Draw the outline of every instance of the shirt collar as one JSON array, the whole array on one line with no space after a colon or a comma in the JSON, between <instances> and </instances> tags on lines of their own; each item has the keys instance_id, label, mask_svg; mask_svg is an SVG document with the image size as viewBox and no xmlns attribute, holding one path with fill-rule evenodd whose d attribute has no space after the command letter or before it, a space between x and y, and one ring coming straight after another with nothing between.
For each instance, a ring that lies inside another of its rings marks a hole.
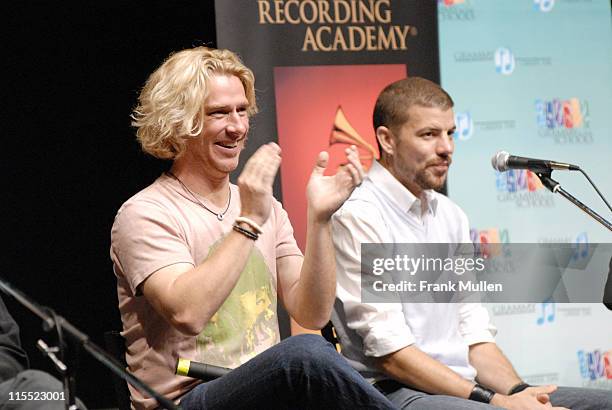
<instances>
[{"instance_id":1,"label":"shirt collar","mask_svg":"<svg viewBox=\"0 0 612 410\"><path fill-rule=\"evenodd\" d=\"M418 198L398 181L388 170L375 160L372 164L368 173L368 178L373 182L375 186L382 190L405 212L413 212L420 215L420 198ZM427 210L435 217L438 203L438 199L434 190L429 189L423 191L423 197L427 204Z\"/></svg>"}]
</instances>

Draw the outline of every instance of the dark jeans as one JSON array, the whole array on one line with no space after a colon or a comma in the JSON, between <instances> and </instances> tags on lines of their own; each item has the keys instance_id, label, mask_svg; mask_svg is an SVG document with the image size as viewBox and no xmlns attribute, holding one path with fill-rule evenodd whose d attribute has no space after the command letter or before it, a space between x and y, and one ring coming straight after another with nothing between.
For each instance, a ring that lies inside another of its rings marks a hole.
<instances>
[{"instance_id":1,"label":"dark jeans","mask_svg":"<svg viewBox=\"0 0 612 410\"><path fill-rule=\"evenodd\" d=\"M411 389L397 382L391 380L377 383L378 388L396 405L401 409L428 410L492 410L500 408L494 406L455 397L440 395L434 395ZM552 405L577 410L602 410L607 409L612 410L612 391L582 388L564 387L558 387L557 391L550 395Z\"/></svg>"},{"instance_id":2,"label":"dark jeans","mask_svg":"<svg viewBox=\"0 0 612 410\"><path fill-rule=\"evenodd\" d=\"M199 409L215 410L220 409L390 409L397 408L389 401L348 364L342 356L336 352L333 346L320 336L309 334L291 337L262 353L219 379L199 385L181 399L180 404L184 410Z\"/></svg>"}]
</instances>

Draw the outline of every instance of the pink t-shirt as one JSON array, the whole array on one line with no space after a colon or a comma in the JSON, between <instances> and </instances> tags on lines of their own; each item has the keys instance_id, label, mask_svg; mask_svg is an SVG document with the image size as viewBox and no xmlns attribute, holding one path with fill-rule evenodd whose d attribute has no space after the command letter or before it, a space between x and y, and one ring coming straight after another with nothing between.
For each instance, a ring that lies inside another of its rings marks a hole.
<instances>
[{"instance_id":1,"label":"pink t-shirt","mask_svg":"<svg viewBox=\"0 0 612 410\"><path fill-rule=\"evenodd\" d=\"M240 212L240 199L237 186L232 185L230 206L222 221L195 202L194 198L173 178L164 174L151 185L131 198L118 210L113 227L110 252L117 278L118 299L126 342L128 367L131 372L166 397L175 399L191 389L199 381L175 375L176 363L179 357L224 367L235 368L280 341L277 317L277 283L276 260L284 256L301 254L293 236L293 230L287 216L280 203L274 199L270 217L262 227L264 232L257 240L239 280L227 299L198 336L188 336L175 329L159 315L141 294L138 287L150 275L167 266L178 263L189 263L195 266L203 262L209 253L223 237L231 231L233 222ZM157 405L154 399L144 397L130 386L133 402L136 408L152 408ZM207 205L205 197L197 198Z\"/></svg>"}]
</instances>

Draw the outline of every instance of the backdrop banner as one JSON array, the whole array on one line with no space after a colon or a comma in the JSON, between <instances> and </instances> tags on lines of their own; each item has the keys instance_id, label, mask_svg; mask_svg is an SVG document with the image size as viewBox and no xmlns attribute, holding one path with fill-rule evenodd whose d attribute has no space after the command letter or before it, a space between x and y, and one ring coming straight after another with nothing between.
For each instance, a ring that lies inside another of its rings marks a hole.
<instances>
[{"instance_id":1,"label":"backdrop banner","mask_svg":"<svg viewBox=\"0 0 612 410\"><path fill-rule=\"evenodd\" d=\"M343 149L352 144L356 144L367 167L378 154L372 123L372 113L377 94L388 84L407 75L424 77L439 83L437 3L433 1L397 0L290 0L284 1L262 0L216 0L215 5L218 47L234 50L254 72L260 113L253 119L249 142L244 154L246 158L262 144L271 141L277 141L283 150L280 174L281 186L275 185L275 193L290 216L298 243L302 249L305 243L306 208L305 186L319 151L328 150L332 156L328 173L334 173L344 159Z\"/></svg>"},{"instance_id":2,"label":"backdrop banner","mask_svg":"<svg viewBox=\"0 0 612 410\"><path fill-rule=\"evenodd\" d=\"M612 90L609 84L612 71L612 33L610 0L513 0L492 2L487 0L446 0L439 2L441 84L455 100L456 148L448 183L448 195L463 208L470 220L472 240L479 246L494 243L568 244L585 250L595 243L611 243L610 232L559 195L549 192L531 171L516 169L501 174L491 167L491 156L500 149L515 155L555 160L580 165L592 178L605 196L611 195L610 158L612 143L609 124ZM515 300L489 306L493 321L499 330L496 340L526 381L535 384L555 384L612 389L612 313L600 303L560 303L543 298L538 301ZM555 171L552 176L568 191L609 220L611 214L581 173ZM583 272L580 281L585 287L594 282L604 267L594 272ZM566 271L561 280L567 289L572 288L574 277ZM603 286L599 285L598 301L602 300ZM546 275L538 274L534 278L541 279Z\"/></svg>"},{"instance_id":3,"label":"backdrop banner","mask_svg":"<svg viewBox=\"0 0 612 410\"><path fill-rule=\"evenodd\" d=\"M534 173L523 169L500 173L492 169L490 159L497 150L508 150L511 154L578 164L588 172L606 196L610 192L609 161L612 144L608 129L612 90L608 85L612 68L612 26L609 0L510 0L493 2L485 0L216 0L217 45L237 52L254 72L260 113L253 119L249 143L243 156L248 157L263 143L276 140L283 150L283 162L275 193L289 213L299 245L304 246L306 208L305 187L318 151L328 150L332 156L330 172L343 162L342 150L350 144L356 144L367 167L378 154L371 118L375 99L384 85L407 76L421 76L442 84L455 101L456 149L448 181L448 195L463 208L471 221L471 238L477 247L493 243L569 243L579 247L611 242L610 233L562 198L547 191ZM496 340L527 382L537 384L551 383L612 389L612 314L600 303L562 303L550 298L537 301L520 300L486 305L499 331ZM609 219L609 212L580 173L554 173L563 187ZM559 281L568 287L571 278L562 275Z\"/></svg>"}]
</instances>

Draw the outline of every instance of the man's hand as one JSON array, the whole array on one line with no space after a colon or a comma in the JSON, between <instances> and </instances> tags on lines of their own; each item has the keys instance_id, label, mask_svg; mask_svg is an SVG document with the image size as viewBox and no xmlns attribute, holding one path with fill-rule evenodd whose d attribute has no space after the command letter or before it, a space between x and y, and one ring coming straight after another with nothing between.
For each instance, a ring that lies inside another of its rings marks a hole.
<instances>
[{"instance_id":1,"label":"man's hand","mask_svg":"<svg viewBox=\"0 0 612 410\"><path fill-rule=\"evenodd\" d=\"M329 154L324 151L319 154L317 161L307 185L307 196L309 213L317 221L326 221L330 219L332 214L346 201L356 186L361 184L365 174L359 158L358 150L354 145L345 150L349 163L341 168L334 176L325 176L324 172L327 166L329 158Z\"/></svg>"},{"instance_id":2,"label":"man's hand","mask_svg":"<svg viewBox=\"0 0 612 410\"><path fill-rule=\"evenodd\" d=\"M553 407L550 401L549 394L553 393L558 387L554 385L547 385L545 386L533 386L511 396L507 396L499 394L495 394L490 404L512 410L537 410L542 409L565 410L569 410L563 407Z\"/></svg>"},{"instance_id":3,"label":"man's hand","mask_svg":"<svg viewBox=\"0 0 612 410\"><path fill-rule=\"evenodd\" d=\"M240 190L241 208L241 216L247 217L261 225L268 219L271 208L273 190L272 185L281 162L281 149L276 143L268 143L259 148L246 163L237 181Z\"/></svg>"}]
</instances>

